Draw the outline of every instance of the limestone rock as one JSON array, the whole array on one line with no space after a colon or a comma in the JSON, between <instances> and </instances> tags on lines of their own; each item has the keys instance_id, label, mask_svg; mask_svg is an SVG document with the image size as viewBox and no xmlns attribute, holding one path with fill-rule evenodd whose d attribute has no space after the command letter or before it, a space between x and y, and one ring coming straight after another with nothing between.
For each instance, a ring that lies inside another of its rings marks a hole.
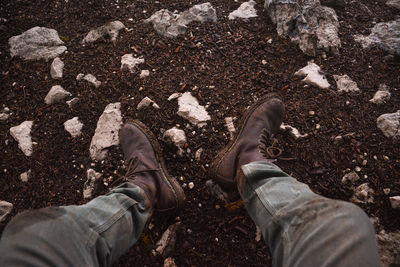
<instances>
[{"instance_id":1,"label":"limestone rock","mask_svg":"<svg viewBox=\"0 0 400 267\"><path fill-rule=\"evenodd\" d=\"M24 122L17 126L10 128L10 133L14 139L18 142L19 147L26 156L31 156L33 152L33 147L31 135L31 130L33 125L33 121L24 121Z\"/></svg>"},{"instance_id":2,"label":"limestone rock","mask_svg":"<svg viewBox=\"0 0 400 267\"><path fill-rule=\"evenodd\" d=\"M392 113L384 114L378 117L377 122L377 126L383 133L386 137L392 137L396 139L400 139L400 110L396 111L398 112Z\"/></svg>"},{"instance_id":3,"label":"limestone rock","mask_svg":"<svg viewBox=\"0 0 400 267\"><path fill-rule=\"evenodd\" d=\"M12 57L17 56L22 58L26 60L38 60L43 59L47 60L52 59L58 56L64 52L68 47L62 45L65 43L60 39L56 30L43 27L35 27L28 30L20 35L14 36L9 39L10 51Z\"/></svg>"},{"instance_id":4,"label":"limestone rock","mask_svg":"<svg viewBox=\"0 0 400 267\"><path fill-rule=\"evenodd\" d=\"M57 85L52 87L46 96L44 100L47 105L50 105L59 102L64 99L64 98L72 95L72 94L64 89L59 85Z\"/></svg>"},{"instance_id":5,"label":"limestone rock","mask_svg":"<svg viewBox=\"0 0 400 267\"><path fill-rule=\"evenodd\" d=\"M336 82L339 94L340 93L352 93L359 92L360 90L357 85L357 83L352 80L348 75L341 75L343 76L337 75L333 75L334 78Z\"/></svg>"},{"instance_id":6,"label":"limestone rock","mask_svg":"<svg viewBox=\"0 0 400 267\"><path fill-rule=\"evenodd\" d=\"M169 257L165 259L164 262L164 267L177 267L177 266L173 258Z\"/></svg>"},{"instance_id":7,"label":"limestone rock","mask_svg":"<svg viewBox=\"0 0 400 267\"><path fill-rule=\"evenodd\" d=\"M149 76L150 75L150 71L148 70L142 70L140 74L140 78L144 78Z\"/></svg>"},{"instance_id":8,"label":"limestone rock","mask_svg":"<svg viewBox=\"0 0 400 267\"><path fill-rule=\"evenodd\" d=\"M50 72L52 78L55 79L59 79L63 77L63 72L64 64L59 57L56 57L53 61L51 65Z\"/></svg>"},{"instance_id":9,"label":"limestone rock","mask_svg":"<svg viewBox=\"0 0 400 267\"><path fill-rule=\"evenodd\" d=\"M192 96L190 92L187 92L183 94L178 98L178 102L179 108L177 114L185 119L186 119L193 124L199 126L197 127L202 127L206 125L206 121L211 120L211 118L205 108L199 104L197 99L196 98Z\"/></svg>"},{"instance_id":10,"label":"limestone rock","mask_svg":"<svg viewBox=\"0 0 400 267\"><path fill-rule=\"evenodd\" d=\"M132 74L135 70L135 67L140 64L144 63L144 59L142 58L137 58L133 57L133 54L126 54L122 56L121 61L121 70L129 70Z\"/></svg>"},{"instance_id":11,"label":"limestone rock","mask_svg":"<svg viewBox=\"0 0 400 267\"><path fill-rule=\"evenodd\" d=\"M29 168L29 170L25 172L20 174L20 178L22 182L28 182L29 178L30 180L31 175L31 171Z\"/></svg>"},{"instance_id":12,"label":"limestone rock","mask_svg":"<svg viewBox=\"0 0 400 267\"><path fill-rule=\"evenodd\" d=\"M137 110L140 110L147 107L151 105L153 107L156 109L159 109L160 108L153 100L148 97L146 97L142 99L137 106Z\"/></svg>"},{"instance_id":13,"label":"limestone rock","mask_svg":"<svg viewBox=\"0 0 400 267\"><path fill-rule=\"evenodd\" d=\"M360 179L359 175L355 172L353 172L355 171L348 173L344 175L342 179L342 183L346 184L349 183L353 184L354 183Z\"/></svg>"},{"instance_id":14,"label":"limestone rock","mask_svg":"<svg viewBox=\"0 0 400 267\"><path fill-rule=\"evenodd\" d=\"M400 55L400 19L397 20L386 22L377 23L371 30L371 34L369 36L357 35L354 36L355 40L361 43L362 47L366 49L366 48L377 47L391 54L396 55Z\"/></svg>"},{"instance_id":15,"label":"limestone rock","mask_svg":"<svg viewBox=\"0 0 400 267\"><path fill-rule=\"evenodd\" d=\"M314 56L324 51L337 54L338 50L341 46L341 42L338 36L339 22L335 11L331 8L325 6L321 6L319 0L269 0L265 0L265 7L271 20L276 26L278 34L289 37L291 41L299 45L300 49L307 55Z\"/></svg>"},{"instance_id":16,"label":"limestone rock","mask_svg":"<svg viewBox=\"0 0 400 267\"><path fill-rule=\"evenodd\" d=\"M400 0L389 0L386 2L386 6L387 5L391 7L395 7L394 8L400 9Z\"/></svg>"},{"instance_id":17,"label":"limestone rock","mask_svg":"<svg viewBox=\"0 0 400 267\"><path fill-rule=\"evenodd\" d=\"M77 137L81 135L81 131L83 127L84 126L82 122L80 122L78 117L75 117L65 122L64 123L64 127L66 131L70 133L73 138Z\"/></svg>"},{"instance_id":18,"label":"limestone rock","mask_svg":"<svg viewBox=\"0 0 400 267\"><path fill-rule=\"evenodd\" d=\"M79 99L80 98L76 97L70 100L66 101L66 104L70 107L68 108L73 108L73 106L77 104L79 100Z\"/></svg>"},{"instance_id":19,"label":"limestone rock","mask_svg":"<svg viewBox=\"0 0 400 267\"><path fill-rule=\"evenodd\" d=\"M164 132L163 137L167 143L172 143L177 147L179 151L178 152L179 155L183 155L183 149L187 141L185 132L182 130L175 127L172 128Z\"/></svg>"},{"instance_id":20,"label":"limestone rock","mask_svg":"<svg viewBox=\"0 0 400 267\"><path fill-rule=\"evenodd\" d=\"M119 31L125 28L124 24L122 22L118 21L113 21L109 23L97 28L90 31L82 41L83 44L92 43L98 41L99 39L107 41L110 40L114 43L119 34Z\"/></svg>"},{"instance_id":21,"label":"limestone rock","mask_svg":"<svg viewBox=\"0 0 400 267\"><path fill-rule=\"evenodd\" d=\"M389 198L390 200L391 205L393 209L400 209L400 196L394 196Z\"/></svg>"},{"instance_id":22,"label":"limestone rock","mask_svg":"<svg viewBox=\"0 0 400 267\"><path fill-rule=\"evenodd\" d=\"M174 93L170 95L168 99L168 101L169 101L173 100L182 96L182 93Z\"/></svg>"},{"instance_id":23,"label":"limestone rock","mask_svg":"<svg viewBox=\"0 0 400 267\"><path fill-rule=\"evenodd\" d=\"M257 4L256 3L254 0L250 0L250 1L242 3L238 9L230 13L228 17L231 21L232 20L236 18L246 18L244 19L250 18L257 17L257 12L255 8L253 7Z\"/></svg>"},{"instance_id":24,"label":"limestone rock","mask_svg":"<svg viewBox=\"0 0 400 267\"><path fill-rule=\"evenodd\" d=\"M354 195L351 199L352 202L357 203L373 203L374 201L374 190L369 187L368 183L364 183L362 184L356 188Z\"/></svg>"},{"instance_id":25,"label":"limestone rock","mask_svg":"<svg viewBox=\"0 0 400 267\"><path fill-rule=\"evenodd\" d=\"M379 105L389 101L390 100L391 94L388 87L384 84L379 85L379 89L375 94L373 98L368 101Z\"/></svg>"},{"instance_id":26,"label":"limestone rock","mask_svg":"<svg viewBox=\"0 0 400 267\"><path fill-rule=\"evenodd\" d=\"M8 119L10 116L10 112L9 108L5 107L7 108L4 108L2 113L0 113L0 121L4 121Z\"/></svg>"},{"instance_id":27,"label":"limestone rock","mask_svg":"<svg viewBox=\"0 0 400 267\"><path fill-rule=\"evenodd\" d=\"M301 134L298 129L284 123L282 123L280 127L280 130L284 132L286 131L290 132L290 133L295 139L304 138L308 136L308 134Z\"/></svg>"},{"instance_id":28,"label":"limestone rock","mask_svg":"<svg viewBox=\"0 0 400 267\"><path fill-rule=\"evenodd\" d=\"M76 80L78 81L85 80L92 84L97 88L101 85L101 82L97 80L97 79L94 75L90 74L85 75L81 73L77 75Z\"/></svg>"},{"instance_id":29,"label":"limestone rock","mask_svg":"<svg viewBox=\"0 0 400 267\"><path fill-rule=\"evenodd\" d=\"M400 231L386 233L383 229L376 236L377 241L379 250L380 257L382 262L382 267L391 267L400 266Z\"/></svg>"},{"instance_id":30,"label":"limestone rock","mask_svg":"<svg viewBox=\"0 0 400 267\"><path fill-rule=\"evenodd\" d=\"M6 201L0 200L0 223L6 220L7 216L12 212L13 208L13 204Z\"/></svg>"},{"instance_id":31,"label":"limestone rock","mask_svg":"<svg viewBox=\"0 0 400 267\"><path fill-rule=\"evenodd\" d=\"M163 234L161 238L156 244L156 249L155 249L158 254L164 257L170 255L173 251L176 243L177 235L177 230L179 229L181 222L177 222L177 223L170 225L166 231Z\"/></svg>"},{"instance_id":32,"label":"limestone rock","mask_svg":"<svg viewBox=\"0 0 400 267\"><path fill-rule=\"evenodd\" d=\"M88 169L87 172L87 180L84 185L83 194L83 198L86 199L92 198L94 189L95 189L95 185L96 181L98 181L102 175L103 174L99 173L92 169Z\"/></svg>"},{"instance_id":33,"label":"limestone rock","mask_svg":"<svg viewBox=\"0 0 400 267\"><path fill-rule=\"evenodd\" d=\"M314 63L308 61L308 65L295 73L295 76L305 77L302 81L306 83L323 89L327 89L331 86L330 85L322 71L320 67Z\"/></svg>"},{"instance_id":34,"label":"limestone rock","mask_svg":"<svg viewBox=\"0 0 400 267\"><path fill-rule=\"evenodd\" d=\"M229 132L230 136L230 140L233 140L234 136L235 136L236 130L233 122L233 118L231 117L226 117L225 120L225 125L227 128Z\"/></svg>"},{"instance_id":35,"label":"limestone rock","mask_svg":"<svg viewBox=\"0 0 400 267\"><path fill-rule=\"evenodd\" d=\"M96 129L89 148L91 159L99 161L104 159L107 155L107 148L114 146L119 144L119 138L118 136L122 121L121 110L120 112L121 104L118 102L107 105L103 113L98 120Z\"/></svg>"},{"instance_id":36,"label":"limestone rock","mask_svg":"<svg viewBox=\"0 0 400 267\"><path fill-rule=\"evenodd\" d=\"M196 161L200 161L201 160L201 156L204 150L202 149L204 148L199 148L195 153L195 159Z\"/></svg>"},{"instance_id":37,"label":"limestone rock","mask_svg":"<svg viewBox=\"0 0 400 267\"><path fill-rule=\"evenodd\" d=\"M166 9L163 9L156 12L149 18L144 21L147 23L152 23L155 30L161 35L171 38L176 37L181 34L185 33L188 25L193 21L202 22L211 21L216 22L217 18L216 11L209 2L204 3L196 5L187 10L180 13L174 13Z\"/></svg>"}]
</instances>

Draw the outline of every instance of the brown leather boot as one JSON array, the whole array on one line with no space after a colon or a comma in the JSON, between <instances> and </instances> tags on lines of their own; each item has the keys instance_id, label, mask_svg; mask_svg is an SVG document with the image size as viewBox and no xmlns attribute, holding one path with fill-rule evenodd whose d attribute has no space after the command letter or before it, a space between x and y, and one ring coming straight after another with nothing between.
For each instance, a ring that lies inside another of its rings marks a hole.
<instances>
[{"instance_id":1,"label":"brown leather boot","mask_svg":"<svg viewBox=\"0 0 400 267\"><path fill-rule=\"evenodd\" d=\"M156 138L148 128L142 123L138 121L128 121L121 129L119 134L120 142L124 155L125 159L129 161L129 164L126 176L127 181L138 186L144 190L153 208L159 212L171 212L179 210L183 207L185 200L185 195L177 180L168 174L165 167L164 161L161 155L161 150Z\"/></svg>"},{"instance_id":2,"label":"brown leather boot","mask_svg":"<svg viewBox=\"0 0 400 267\"><path fill-rule=\"evenodd\" d=\"M218 154L211 164L208 174L221 184L227 187L234 187L236 183L235 179L237 170L241 166L254 161L266 161L259 148L260 144L260 139L265 132L271 135L277 132L281 124L284 113L284 104L280 99L276 98L274 94L269 94L259 100L248 109L242 118L235 138L222 150Z\"/></svg>"}]
</instances>

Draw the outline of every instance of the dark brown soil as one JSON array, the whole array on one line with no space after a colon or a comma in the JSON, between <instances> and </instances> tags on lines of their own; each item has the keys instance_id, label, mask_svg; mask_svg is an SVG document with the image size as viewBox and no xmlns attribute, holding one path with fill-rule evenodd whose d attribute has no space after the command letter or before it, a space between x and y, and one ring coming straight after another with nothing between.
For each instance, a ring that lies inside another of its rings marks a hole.
<instances>
[{"instance_id":1,"label":"dark brown soil","mask_svg":"<svg viewBox=\"0 0 400 267\"><path fill-rule=\"evenodd\" d=\"M335 86L329 91L303 85L300 78L293 76L294 72L306 65L311 58L303 55L296 45L276 34L274 27L262 10L262 1L257 1L258 17L247 21L227 19L228 14L241 4L233 1L210 1L217 10L219 21L215 23L193 23L186 34L174 39L163 38L141 21L162 8L182 11L201 1L149 1L119 0L119 4L111 0L79 1L18 0L1 2L0 16L8 21L0 24L0 44L1 48L0 105L9 107L13 114L9 120L0 123L0 199L14 203L13 215L24 210L54 205L83 204L82 190L91 161L88 152L97 121L107 103L122 101L124 116L136 118L146 123L160 140L170 172L187 182L194 182L194 189L185 189L189 201L180 216L182 223L173 257L179 266L271 266L270 255L264 242L255 242L255 226L242 208L231 212L208 192L205 185L207 168L214 155L228 143L229 136L223 118L230 116L239 118L245 108L266 93L276 92L285 100L287 111L285 122L310 135L297 141L285 132L277 136L285 157L293 160L278 160L277 164L293 176L306 183L316 192L331 198L349 200L353 193L340 182L346 169L354 170L355 166L362 167L357 185L367 181L375 191L375 203L361 206L370 216L378 217L380 221L379 229L384 228L389 231L400 229L400 213L390 208L389 196L400 195L400 145L385 137L376 126L376 118L381 114L394 112L400 108L400 91L392 89L392 98L387 104L378 107L368 102L382 82L392 88L400 88L400 63L398 59L385 59L386 53L376 49L365 51L352 38L352 34L368 34L374 22L393 20L399 12L387 7L384 0L355 1L336 10L341 23L340 36L343 45L339 56L316 57L314 61L324 69L330 82L334 85L332 74L347 74L357 82L362 91L359 95L337 95ZM43 26L56 29L68 48L68 52L60 56L65 63L64 78L59 81L51 80L49 71L51 62L38 61L26 62L9 56L8 39L35 26ZM203 132L192 126L176 115L177 105L175 101L167 102L169 94L180 91L183 85L196 96L203 105L209 104L208 110L212 118ZM80 43L88 31L112 20L121 20L132 32L122 32L115 43L97 43L84 48ZM161 266L163 258L151 256L152 245L141 241L118 261L115 266ZM9 133L9 128L26 120L34 120L33 138L37 143L32 157L25 157ZM161 140L161 129L168 129L178 123L187 132L189 153L181 158L176 156L176 150ZM73 111L64 103L48 106L42 101L50 88L57 83L82 100ZM115 181L124 173L120 148L114 148L105 162L96 164L93 168ZM139 79L139 72L133 74L120 71L120 58L126 53L132 53L145 57L145 64L140 68L153 70L147 79ZM77 115L84 124L82 138L74 139L63 129L63 122ZM170 222L158 217L154 222L155 228L144 233L155 243ZM136 111L136 105L146 95L161 105L161 111L148 110ZM91 73L104 83L99 89L75 79L78 73ZM19 175L28 169L32 169L32 179L27 183L20 182ZM194 160L194 153L200 147L205 149L200 163ZM334 136L355 133L338 144L333 143ZM110 189L100 184L96 194L106 193ZM383 192L383 188L392 188L388 197ZM360 165L365 158L369 161L366 166ZM322 127L317 131L316 124Z\"/></svg>"}]
</instances>

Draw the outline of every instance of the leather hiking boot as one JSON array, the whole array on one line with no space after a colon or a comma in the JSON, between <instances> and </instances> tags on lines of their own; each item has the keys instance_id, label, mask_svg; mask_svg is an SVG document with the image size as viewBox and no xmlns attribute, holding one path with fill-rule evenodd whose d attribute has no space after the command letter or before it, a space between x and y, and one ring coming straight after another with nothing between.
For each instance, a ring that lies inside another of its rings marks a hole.
<instances>
[{"instance_id":1,"label":"leather hiking boot","mask_svg":"<svg viewBox=\"0 0 400 267\"><path fill-rule=\"evenodd\" d=\"M266 161L259 147L262 141L261 139L265 138L265 134L272 135L278 131L281 124L284 113L284 104L280 99L276 98L274 94L269 94L260 99L247 110L241 119L240 124L235 137L224 149L219 152L214 160L211 164L209 171L209 175L219 183L227 187L234 187L236 183L235 179L237 170L243 165L256 161Z\"/></svg>"},{"instance_id":2,"label":"leather hiking boot","mask_svg":"<svg viewBox=\"0 0 400 267\"><path fill-rule=\"evenodd\" d=\"M168 174L165 167L164 161L161 155L161 151L160 146L152 132L142 123L138 121L128 121L121 129L119 134L120 142L124 155L125 159L129 161L128 169L125 176L127 181L138 186L144 190L153 208L159 212L171 212L179 210L183 207L185 200L185 195L177 180Z\"/></svg>"}]
</instances>

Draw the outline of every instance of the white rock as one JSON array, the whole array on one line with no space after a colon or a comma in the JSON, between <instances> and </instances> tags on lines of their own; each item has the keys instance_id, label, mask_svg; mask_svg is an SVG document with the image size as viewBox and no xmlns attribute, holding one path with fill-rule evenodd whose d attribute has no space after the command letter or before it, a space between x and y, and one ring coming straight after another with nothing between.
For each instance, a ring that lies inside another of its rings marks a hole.
<instances>
[{"instance_id":1,"label":"white rock","mask_svg":"<svg viewBox=\"0 0 400 267\"><path fill-rule=\"evenodd\" d=\"M389 0L386 2L386 6L387 5L391 7L395 7L394 8L400 9L400 0Z\"/></svg>"},{"instance_id":2,"label":"white rock","mask_svg":"<svg viewBox=\"0 0 400 267\"><path fill-rule=\"evenodd\" d=\"M150 71L148 70L142 70L140 74L140 78L144 78L149 76L150 75Z\"/></svg>"},{"instance_id":3,"label":"white rock","mask_svg":"<svg viewBox=\"0 0 400 267\"><path fill-rule=\"evenodd\" d=\"M384 188L383 191L385 195L388 195L390 193L391 189L389 188Z\"/></svg>"},{"instance_id":4,"label":"white rock","mask_svg":"<svg viewBox=\"0 0 400 267\"><path fill-rule=\"evenodd\" d=\"M31 156L33 152L33 147L31 135L31 130L33 125L33 121L24 121L24 122L17 126L10 128L10 133L14 139L18 142L19 147L26 156Z\"/></svg>"},{"instance_id":5,"label":"white rock","mask_svg":"<svg viewBox=\"0 0 400 267\"><path fill-rule=\"evenodd\" d=\"M76 80L78 81L85 80L91 83L97 88L101 85L101 82L97 80L97 79L94 75L90 74L85 75L81 73L77 75Z\"/></svg>"},{"instance_id":6,"label":"white rock","mask_svg":"<svg viewBox=\"0 0 400 267\"><path fill-rule=\"evenodd\" d=\"M70 107L68 108L73 108L74 105L78 103L77 102L80 100L78 99L80 98L76 97L70 100L66 101L66 104Z\"/></svg>"},{"instance_id":7,"label":"white rock","mask_svg":"<svg viewBox=\"0 0 400 267\"><path fill-rule=\"evenodd\" d=\"M368 183L363 183L365 184L362 184L356 188L354 195L351 199L352 202L357 203L373 203L374 201L374 190L369 187Z\"/></svg>"},{"instance_id":8,"label":"white rock","mask_svg":"<svg viewBox=\"0 0 400 267\"><path fill-rule=\"evenodd\" d=\"M199 148L195 153L195 157L196 161L200 161L201 160L201 156L204 150L202 149L204 148Z\"/></svg>"},{"instance_id":9,"label":"white rock","mask_svg":"<svg viewBox=\"0 0 400 267\"><path fill-rule=\"evenodd\" d=\"M129 70L132 74L135 70L135 67L140 64L144 63L144 59L142 58L136 58L132 55L134 54L126 54L122 56L121 61L121 70Z\"/></svg>"},{"instance_id":10,"label":"white rock","mask_svg":"<svg viewBox=\"0 0 400 267\"><path fill-rule=\"evenodd\" d=\"M228 17L231 21L232 20L236 18L250 18L257 17L257 12L255 8L254 7L256 4L256 2L252 0L250 0L250 1L242 3L238 9L230 13Z\"/></svg>"},{"instance_id":11,"label":"white rock","mask_svg":"<svg viewBox=\"0 0 400 267\"><path fill-rule=\"evenodd\" d=\"M164 267L177 267L177 265L175 263L174 259L170 257L169 257L165 259L164 262Z\"/></svg>"},{"instance_id":12,"label":"white rock","mask_svg":"<svg viewBox=\"0 0 400 267\"><path fill-rule=\"evenodd\" d=\"M156 247L155 250L159 255L163 256L167 256L172 252L173 252L176 242L177 236L177 230L179 229L181 222L177 222L177 223L170 225L166 231L163 234L160 240L156 243Z\"/></svg>"},{"instance_id":13,"label":"white rock","mask_svg":"<svg viewBox=\"0 0 400 267\"><path fill-rule=\"evenodd\" d=\"M186 136L184 131L175 127L172 128L164 132L163 137L165 140L167 142L175 144L175 145L178 149L178 154L182 156L184 151L183 148L187 141Z\"/></svg>"},{"instance_id":14,"label":"white rock","mask_svg":"<svg viewBox=\"0 0 400 267\"><path fill-rule=\"evenodd\" d=\"M394 196L389 198L390 200L391 205L393 209L400 209L400 196Z\"/></svg>"},{"instance_id":15,"label":"white rock","mask_svg":"<svg viewBox=\"0 0 400 267\"><path fill-rule=\"evenodd\" d=\"M31 171L29 168L29 170L25 172L20 174L20 178L22 182L28 182L29 178L30 180L31 175Z\"/></svg>"},{"instance_id":16,"label":"white rock","mask_svg":"<svg viewBox=\"0 0 400 267\"><path fill-rule=\"evenodd\" d=\"M59 79L63 77L63 72L64 64L59 57L56 57L53 61L50 68L50 73L52 78L55 79Z\"/></svg>"},{"instance_id":17,"label":"white rock","mask_svg":"<svg viewBox=\"0 0 400 267\"><path fill-rule=\"evenodd\" d=\"M178 98L178 102L179 108L177 114L185 119L186 119L193 124L199 127L202 127L206 125L206 121L211 120L211 118L205 108L199 104L197 99L196 98L192 96L190 92L185 92L182 96Z\"/></svg>"},{"instance_id":18,"label":"white rock","mask_svg":"<svg viewBox=\"0 0 400 267\"><path fill-rule=\"evenodd\" d=\"M10 116L9 112L10 112L9 108L7 107L4 108L2 113L0 113L0 121L4 121L8 119Z\"/></svg>"},{"instance_id":19,"label":"white rock","mask_svg":"<svg viewBox=\"0 0 400 267\"><path fill-rule=\"evenodd\" d=\"M230 140L234 140L233 139L235 136L236 130L233 122L233 118L231 117L226 117L225 120L225 125L227 128L229 132L230 136Z\"/></svg>"},{"instance_id":20,"label":"white rock","mask_svg":"<svg viewBox=\"0 0 400 267\"><path fill-rule=\"evenodd\" d=\"M216 22L217 18L216 11L209 2L204 3L196 5L187 10L180 13L174 13L166 9L163 9L156 12L149 18L143 21L147 23L152 23L155 30L161 35L171 38L176 37L181 34L185 33L188 25L193 21L203 22L210 21Z\"/></svg>"},{"instance_id":21,"label":"white rock","mask_svg":"<svg viewBox=\"0 0 400 267\"><path fill-rule=\"evenodd\" d=\"M303 83L304 82L311 85L316 86L323 89L327 89L331 86L330 85L322 71L320 67L314 63L308 61L308 65L295 73L295 76L306 77L303 79Z\"/></svg>"},{"instance_id":22,"label":"white rock","mask_svg":"<svg viewBox=\"0 0 400 267\"><path fill-rule=\"evenodd\" d=\"M72 94L64 89L59 85L57 85L52 87L46 96L44 100L47 105L50 105L59 102L64 99L64 98L72 95Z\"/></svg>"},{"instance_id":23,"label":"white rock","mask_svg":"<svg viewBox=\"0 0 400 267\"><path fill-rule=\"evenodd\" d=\"M118 136L122 121L121 110L120 112L121 104L118 102L107 105L103 113L98 120L96 129L89 148L91 158L94 160L100 161L105 159L107 155L107 148L114 146L119 144L119 138Z\"/></svg>"},{"instance_id":24,"label":"white rock","mask_svg":"<svg viewBox=\"0 0 400 267\"><path fill-rule=\"evenodd\" d=\"M22 58L26 60L38 60L43 59L48 60L56 57L63 53L68 48L62 45L65 43L60 39L56 30L43 27L34 27L19 35L9 38L10 52L12 57L17 56Z\"/></svg>"},{"instance_id":25,"label":"white rock","mask_svg":"<svg viewBox=\"0 0 400 267\"><path fill-rule=\"evenodd\" d=\"M352 80L348 75L341 75L343 76L337 75L333 75L334 78L337 84L338 92L341 93L350 93L359 92L360 90L357 85L357 83Z\"/></svg>"},{"instance_id":26,"label":"white rock","mask_svg":"<svg viewBox=\"0 0 400 267\"><path fill-rule=\"evenodd\" d=\"M148 97L146 97L142 99L137 106L137 110L140 110L149 106L151 106L155 108L155 109L159 109L160 108L153 100Z\"/></svg>"},{"instance_id":27,"label":"white rock","mask_svg":"<svg viewBox=\"0 0 400 267\"><path fill-rule=\"evenodd\" d=\"M95 185L96 181L100 179L102 175L103 174L99 173L92 169L88 169L87 172L87 180L84 185L83 194L83 198L86 199L92 198L94 189L95 189Z\"/></svg>"},{"instance_id":28,"label":"white rock","mask_svg":"<svg viewBox=\"0 0 400 267\"><path fill-rule=\"evenodd\" d=\"M371 102L375 104L382 104L389 100L390 100L391 94L389 90L389 87L384 84L380 84L379 87L379 89L375 94L373 98L368 101Z\"/></svg>"},{"instance_id":29,"label":"white rock","mask_svg":"<svg viewBox=\"0 0 400 267\"><path fill-rule=\"evenodd\" d=\"M109 23L90 31L82 41L83 44L91 43L95 42L100 39L103 40L110 40L114 43L119 34L119 31L125 28L124 24L122 22L118 21L113 21Z\"/></svg>"},{"instance_id":30,"label":"white rock","mask_svg":"<svg viewBox=\"0 0 400 267\"><path fill-rule=\"evenodd\" d=\"M349 173L348 173L344 175L342 179L342 183L347 184L345 183L350 183L352 184L359 180L360 179L359 175L355 172L354 171Z\"/></svg>"},{"instance_id":31,"label":"white rock","mask_svg":"<svg viewBox=\"0 0 400 267\"><path fill-rule=\"evenodd\" d=\"M6 201L0 200L0 223L6 220L7 216L12 212L13 208L13 204L10 203Z\"/></svg>"},{"instance_id":32,"label":"white rock","mask_svg":"<svg viewBox=\"0 0 400 267\"><path fill-rule=\"evenodd\" d=\"M309 0L305 1L301 0L265 0L265 8L272 22L276 24L276 28L278 35L283 35L289 37L291 41L299 45L300 49L306 54L312 56L322 52L332 52L338 55L338 50L341 46L341 42L338 36L339 22L335 11L331 8L321 5L319 0Z\"/></svg>"},{"instance_id":33,"label":"white rock","mask_svg":"<svg viewBox=\"0 0 400 267\"><path fill-rule=\"evenodd\" d=\"M170 95L168 99L168 101L170 101L174 99L178 98L182 96L182 93L174 93Z\"/></svg>"},{"instance_id":34,"label":"white rock","mask_svg":"<svg viewBox=\"0 0 400 267\"><path fill-rule=\"evenodd\" d=\"M280 130L286 132L284 131L289 131L290 133L295 139L304 138L308 136L308 134L301 134L298 129L284 123L282 123L280 127Z\"/></svg>"},{"instance_id":35,"label":"white rock","mask_svg":"<svg viewBox=\"0 0 400 267\"><path fill-rule=\"evenodd\" d=\"M371 29L371 33L369 36L357 35L354 36L355 40L361 43L362 47L366 49L373 47L377 47L391 54L400 55L400 17L399 19L387 22L378 23Z\"/></svg>"},{"instance_id":36,"label":"white rock","mask_svg":"<svg viewBox=\"0 0 400 267\"><path fill-rule=\"evenodd\" d=\"M194 183L192 182L191 181L188 185L189 189L193 189L194 187Z\"/></svg>"},{"instance_id":37,"label":"white rock","mask_svg":"<svg viewBox=\"0 0 400 267\"><path fill-rule=\"evenodd\" d=\"M65 130L69 132L73 138L77 137L81 135L81 131L83 127L84 126L82 122L80 122L78 117L75 117L71 119L65 122L64 121L64 126Z\"/></svg>"},{"instance_id":38,"label":"white rock","mask_svg":"<svg viewBox=\"0 0 400 267\"><path fill-rule=\"evenodd\" d=\"M384 114L378 117L377 120L377 126L383 133L386 137L392 137L396 139L400 139L400 111L399 109L396 113L392 113Z\"/></svg>"}]
</instances>

